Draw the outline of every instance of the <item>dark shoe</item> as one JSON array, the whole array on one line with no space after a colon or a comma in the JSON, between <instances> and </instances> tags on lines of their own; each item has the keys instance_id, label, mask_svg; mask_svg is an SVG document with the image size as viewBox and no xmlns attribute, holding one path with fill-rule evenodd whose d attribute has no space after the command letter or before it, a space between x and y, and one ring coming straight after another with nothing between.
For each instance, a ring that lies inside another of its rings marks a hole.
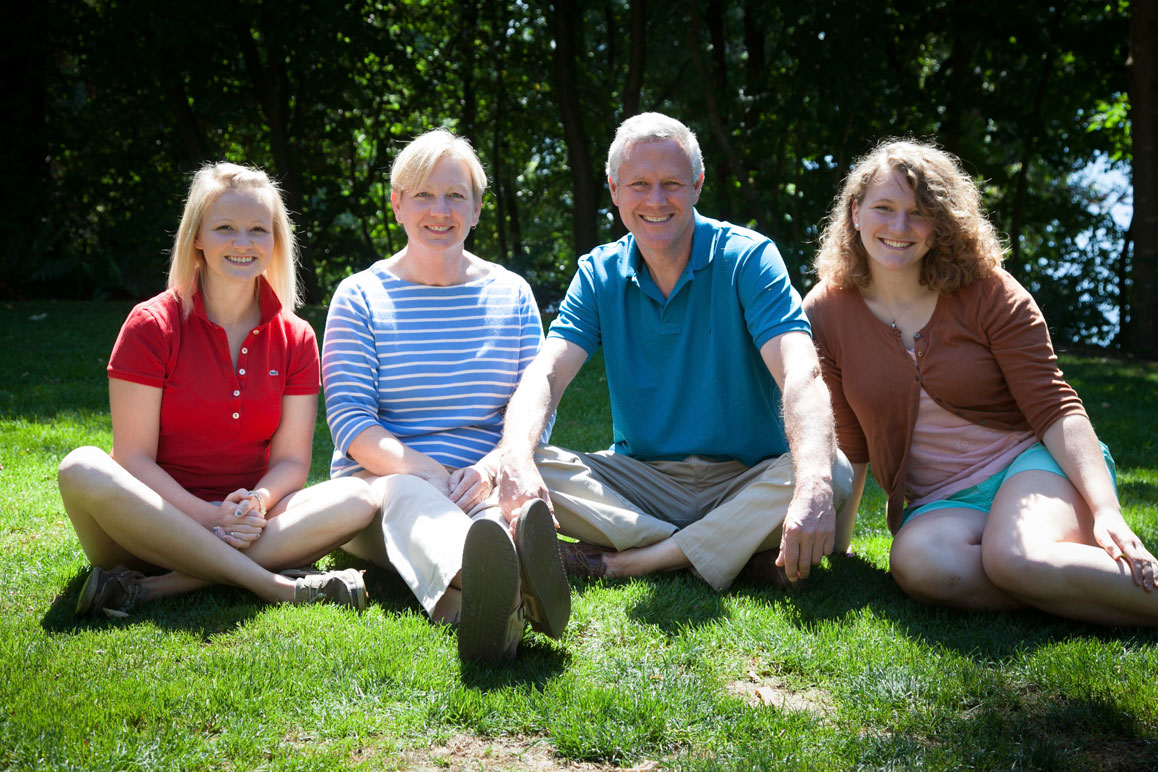
<instances>
[{"instance_id":1,"label":"dark shoe","mask_svg":"<svg viewBox=\"0 0 1158 772\"><path fill-rule=\"evenodd\" d=\"M549 508L543 500L537 499L527 504L516 521L516 546L521 570L523 601L526 617L532 629L557 639L562 636L571 612L570 589L561 559L558 540Z\"/></svg>"},{"instance_id":2,"label":"dark shoe","mask_svg":"<svg viewBox=\"0 0 1158 772\"><path fill-rule=\"evenodd\" d=\"M146 590L138 583L146 577L143 573L126 569L123 565L117 565L111 571L94 566L81 589L76 608L76 616L92 615L102 610L108 617L119 618L127 617L129 611L146 597Z\"/></svg>"},{"instance_id":3,"label":"dark shoe","mask_svg":"<svg viewBox=\"0 0 1158 772\"><path fill-rule=\"evenodd\" d=\"M359 613L365 610L368 596L361 571L351 568L324 572L308 569L294 569L283 571L281 575L296 579L293 604L306 604L320 602L329 602L352 608Z\"/></svg>"},{"instance_id":4,"label":"dark shoe","mask_svg":"<svg viewBox=\"0 0 1158 772\"><path fill-rule=\"evenodd\" d=\"M799 579L794 583L789 580L784 567L776 565L779 552L778 547L754 553L737 576L736 581L795 590L803 588L807 580Z\"/></svg>"},{"instance_id":5,"label":"dark shoe","mask_svg":"<svg viewBox=\"0 0 1158 772\"><path fill-rule=\"evenodd\" d=\"M603 556L608 550L601 547L583 542L559 541L559 548L563 565L566 575L577 578L592 579L602 578L606 574L607 568L603 560Z\"/></svg>"},{"instance_id":6,"label":"dark shoe","mask_svg":"<svg viewBox=\"0 0 1158 772\"><path fill-rule=\"evenodd\" d=\"M461 659L497 662L513 656L523 635L525 623L523 609L519 596L520 584L520 567L515 548L505 528L494 520L478 519L471 524L465 541L461 573L462 600L458 626L458 651Z\"/></svg>"}]
</instances>

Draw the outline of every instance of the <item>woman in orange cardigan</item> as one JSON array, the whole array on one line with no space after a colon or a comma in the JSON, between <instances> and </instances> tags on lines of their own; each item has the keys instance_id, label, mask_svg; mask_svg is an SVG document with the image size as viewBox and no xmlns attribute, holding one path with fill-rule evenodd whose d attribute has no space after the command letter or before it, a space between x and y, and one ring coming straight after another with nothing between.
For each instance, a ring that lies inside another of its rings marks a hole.
<instances>
[{"instance_id":1,"label":"woman in orange cardigan","mask_svg":"<svg viewBox=\"0 0 1158 772\"><path fill-rule=\"evenodd\" d=\"M1043 317L1028 292L1000 267L1004 250L981 208L979 191L954 156L919 142L889 141L858 161L835 201L822 236L816 267L821 280L805 301L836 413L839 444L855 467L854 497L861 494L870 461L875 478L888 494L888 525L895 536L890 555L891 571L903 590L916 600L975 609L1007 609L1030 606L1067 617L1103 624L1158 624L1157 562L1121 516L1110 453L1098 440L1078 396L1061 376Z\"/></svg>"}]
</instances>

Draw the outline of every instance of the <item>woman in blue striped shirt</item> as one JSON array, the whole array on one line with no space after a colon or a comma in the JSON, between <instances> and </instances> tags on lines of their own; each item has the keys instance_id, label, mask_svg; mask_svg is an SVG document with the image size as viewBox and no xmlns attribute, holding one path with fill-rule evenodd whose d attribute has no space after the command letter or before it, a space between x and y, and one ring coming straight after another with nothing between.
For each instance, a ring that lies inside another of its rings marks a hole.
<instances>
[{"instance_id":1,"label":"woman in blue striped shirt","mask_svg":"<svg viewBox=\"0 0 1158 772\"><path fill-rule=\"evenodd\" d=\"M507 402L542 341L541 321L530 287L521 277L464 249L465 240L478 221L487 176L469 143L441 129L418 136L398 154L391 171L391 205L408 238L400 252L341 282L331 301L324 340L322 364L328 422L335 446L331 477L354 475L370 480L383 505L374 523L343 548L360 557L398 572L434 621L457 624L459 652L462 658L498 660L514 655L528 619L534 629L559 638L570 615L570 593L559 557L552 518L544 502L529 504L508 527L495 497L496 453Z\"/></svg>"}]
</instances>

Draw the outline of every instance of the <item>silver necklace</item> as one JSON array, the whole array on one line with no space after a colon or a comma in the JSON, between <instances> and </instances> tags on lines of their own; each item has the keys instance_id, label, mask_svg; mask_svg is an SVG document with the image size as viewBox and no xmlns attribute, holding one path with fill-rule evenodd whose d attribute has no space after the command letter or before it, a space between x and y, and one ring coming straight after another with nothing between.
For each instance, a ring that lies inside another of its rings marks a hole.
<instances>
[{"instance_id":1,"label":"silver necklace","mask_svg":"<svg viewBox=\"0 0 1158 772\"><path fill-rule=\"evenodd\" d=\"M892 320L890 324L893 329L897 329L897 320L913 306L918 299L920 299L920 295L918 295L912 299L902 308L898 311L892 313ZM889 304L885 303L882 297L882 303L885 304L887 310L891 312L891 308L889 308Z\"/></svg>"}]
</instances>

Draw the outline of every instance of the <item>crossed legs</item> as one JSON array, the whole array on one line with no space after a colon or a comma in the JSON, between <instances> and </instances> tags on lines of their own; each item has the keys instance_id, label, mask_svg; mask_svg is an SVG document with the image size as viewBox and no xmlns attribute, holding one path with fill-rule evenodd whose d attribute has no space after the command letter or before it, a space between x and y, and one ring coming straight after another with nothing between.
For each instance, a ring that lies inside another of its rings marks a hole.
<instances>
[{"instance_id":1,"label":"crossed legs","mask_svg":"<svg viewBox=\"0 0 1158 772\"><path fill-rule=\"evenodd\" d=\"M309 563L336 548L368 523L376 508L367 485L357 480L330 481L288 496L272 511L261 537L246 550L236 550L213 535L130 474L105 452L93 447L82 447L69 454L59 467L59 486L64 506L90 562L105 569L120 564L139 569L165 568L171 572L143 579L147 601L220 583L246 588L268 602L293 601L295 580L276 574L280 570Z\"/></svg>"},{"instance_id":2,"label":"crossed legs","mask_svg":"<svg viewBox=\"0 0 1158 772\"><path fill-rule=\"evenodd\" d=\"M982 610L998 610L1029 606L1072 619L1107 625L1158 625L1158 592L1148 592L1136 585L1126 564L1114 560L1094 541L1092 516L1084 501L1066 478L1044 471L1026 471L1011 476L999 489L989 514L969 509L945 509L923 514L905 524L894 539L890 559L893 575L906 593L919 601Z\"/></svg>"},{"instance_id":3,"label":"crossed legs","mask_svg":"<svg viewBox=\"0 0 1158 772\"><path fill-rule=\"evenodd\" d=\"M631 576L690 567L717 590L725 590L755 552L780 545L781 527L795 488L791 458L787 455L747 468L736 462L715 462L693 456L681 461L644 462L612 453L576 453L553 446L541 446L534 457L551 495L561 533L617 551L603 556L608 576ZM832 480L837 510L836 552L847 551L855 521L855 509L850 505L852 470L845 457L839 456Z\"/></svg>"}]
</instances>

